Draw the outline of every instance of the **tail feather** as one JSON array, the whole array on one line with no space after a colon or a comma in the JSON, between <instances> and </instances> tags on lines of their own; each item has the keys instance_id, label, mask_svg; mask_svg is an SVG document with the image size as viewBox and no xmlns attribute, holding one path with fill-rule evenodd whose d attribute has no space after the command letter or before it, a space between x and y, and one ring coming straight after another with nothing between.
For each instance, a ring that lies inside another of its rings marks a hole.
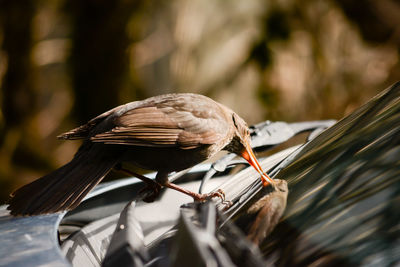
<instances>
[{"instance_id":1,"label":"tail feather","mask_svg":"<svg viewBox=\"0 0 400 267\"><path fill-rule=\"evenodd\" d=\"M104 149L104 145L101 146L90 144L81 148L72 160L67 164L49 174L42 177L16 190L11 196L8 208L13 215L33 215L57 212L65 210L70 210L76 207L81 201L103 178L113 167L119 160L118 154L109 149Z\"/></svg>"}]
</instances>

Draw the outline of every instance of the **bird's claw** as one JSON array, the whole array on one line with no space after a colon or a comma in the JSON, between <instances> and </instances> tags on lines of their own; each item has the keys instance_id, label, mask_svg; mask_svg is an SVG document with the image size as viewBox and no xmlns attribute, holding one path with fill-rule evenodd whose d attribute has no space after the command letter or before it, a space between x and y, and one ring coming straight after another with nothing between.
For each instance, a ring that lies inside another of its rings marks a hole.
<instances>
[{"instance_id":1,"label":"bird's claw","mask_svg":"<svg viewBox=\"0 0 400 267\"><path fill-rule=\"evenodd\" d=\"M196 197L193 198L197 201L203 202L215 198L219 198L221 201L221 205L223 205L223 209L221 210L225 211L231 207L233 203L231 201L227 200L226 201L226 196L223 190L222 189L218 189L218 190L205 194L199 195Z\"/></svg>"},{"instance_id":2,"label":"bird's claw","mask_svg":"<svg viewBox=\"0 0 400 267\"><path fill-rule=\"evenodd\" d=\"M142 195L143 195L142 200L147 203L154 202L156 198L160 195L161 187L162 189L161 185L155 182L150 184L147 184L147 186L140 190L139 194Z\"/></svg>"},{"instance_id":3,"label":"bird's claw","mask_svg":"<svg viewBox=\"0 0 400 267\"><path fill-rule=\"evenodd\" d=\"M233 204L233 202L228 200L226 200L221 203L223 206L222 211L225 211L229 209Z\"/></svg>"},{"instance_id":4,"label":"bird's claw","mask_svg":"<svg viewBox=\"0 0 400 267\"><path fill-rule=\"evenodd\" d=\"M219 197L221 200L221 205L223 205L223 209L221 210L225 211L230 208L233 204L232 201L228 200L226 200L226 196L222 189L218 189L217 191L210 193L210 199L214 197Z\"/></svg>"},{"instance_id":5,"label":"bird's claw","mask_svg":"<svg viewBox=\"0 0 400 267\"><path fill-rule=\"evenodd\" d=\"M217 197L221 199L221 202L224 202L225 200L226 195L225 194L222 189L219 189L215 191L208 194L207 194L206 198L207 200L209 199L213 199L211 198Z\"/></svg>"},{"instance_id":6,"label":"bird's claw","mask_svg":"<svg viewBox=\"0 0 400 267\"><path fill-rule=\"evenodd\" d=\"M218 190L208 193L195 196L194 197L195 200L202 202L213 199L213 198L217 198L221 199L221 203L225 203L226 201L226 196L223 190L219 189Z\"/></svg>"},{"instance_id":7,"label":"bird's claw","mask_svg":"<svg viewBox=\"0 0 400 267\"><path fill-rule=\"evenodd\" d=\"M220 189L217 190L209 193L199 195L194 199L203 202L209 200L210 200L214 198L220 198L222 203L223 202L225 201L225 193Z\"/></svg>"}]
</instances>

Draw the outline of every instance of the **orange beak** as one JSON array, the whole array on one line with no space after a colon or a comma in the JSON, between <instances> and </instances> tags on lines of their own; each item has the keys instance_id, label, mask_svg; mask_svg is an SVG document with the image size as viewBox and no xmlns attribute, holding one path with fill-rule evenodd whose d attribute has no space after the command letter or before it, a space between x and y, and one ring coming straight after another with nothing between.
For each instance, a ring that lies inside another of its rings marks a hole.
<instances>
[{"instance_id":1,"label":"orange beak","mask_svg":"<svg viewBox=\"0 0 400 267\"><path fill-rule=\"evenodd\" d=\"M254 154L252 149L250 145L246 142L245 143L245 148L241 154L242 157L249 162L250 165L260 173L261 177L262 183L264 187L270 185L268 184L274 185L276 185L275 184L274 180L267 175L262 169Z\"/></svg>"}]
</instances>

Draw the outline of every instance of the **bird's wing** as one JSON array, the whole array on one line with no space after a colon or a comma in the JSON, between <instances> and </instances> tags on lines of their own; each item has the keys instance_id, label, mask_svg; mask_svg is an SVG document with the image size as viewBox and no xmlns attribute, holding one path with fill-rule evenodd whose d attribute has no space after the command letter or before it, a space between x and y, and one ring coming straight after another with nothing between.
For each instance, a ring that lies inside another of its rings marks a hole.
<instances>
[{"instance_id":1,"label":"bird's wing","mask_svg":"<svg viewBox=\"0 0 400 267\"><path fill-rule=\"evenodd\" d=\"M165 103L158 103L154 105L134 108L119 116L115 117L114 121L115 127L108 131L97 134L90 139L94 142L101 142L107 144L115 144L141 146L160 147L178 147L184 149L190 149L198 147L202 145L210 145L216 143L227 134L229 125L223 118L224 114L219 109L211 108L210 104L203 104L194 111L189 108L192 103L180 103L170 101Z\"/></svg>"},{"instance_id":2,"label":"bird's wing","mask_svg":"<svg viewBox=\"0 0 400 267\"><path fill-rule=\"evenodd\" d=\"M103 113L96 117L92 119L85 124L73 129L58 136L57 137L58 139L73 140L84 139L88 137L96 126L104 120L109 116L118 111L124 108L127 105L122 105ZM136 102L131 102L131 104L134 104L138 102Z\"/></svg>"}]
</instances>

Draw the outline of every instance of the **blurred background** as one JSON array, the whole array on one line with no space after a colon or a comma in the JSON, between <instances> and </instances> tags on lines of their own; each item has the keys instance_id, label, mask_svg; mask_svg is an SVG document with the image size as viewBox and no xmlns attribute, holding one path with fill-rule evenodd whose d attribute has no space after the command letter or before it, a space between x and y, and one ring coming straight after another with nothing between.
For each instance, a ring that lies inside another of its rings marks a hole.
<instances>
[{"instance_id":1,"label":"blurred background","mask_svg":"<svg viewBox=\"0 0 400 267\"><path fill-rule=\"evenodd\" d=\"M0 0L0 203L4 203L11 191L68 162L81 143L56 140L56 136L117 105L164 93L179 92L192 92L206 95L231 107L251 124L266 119L292 121L323 119L339 119L400 78L400 2L393 0L368 1L346 0L307 1L293 0L182 0L170 1L98 0L40 1L26 0L14 1Z\"/></svg>"}]
</instances>

